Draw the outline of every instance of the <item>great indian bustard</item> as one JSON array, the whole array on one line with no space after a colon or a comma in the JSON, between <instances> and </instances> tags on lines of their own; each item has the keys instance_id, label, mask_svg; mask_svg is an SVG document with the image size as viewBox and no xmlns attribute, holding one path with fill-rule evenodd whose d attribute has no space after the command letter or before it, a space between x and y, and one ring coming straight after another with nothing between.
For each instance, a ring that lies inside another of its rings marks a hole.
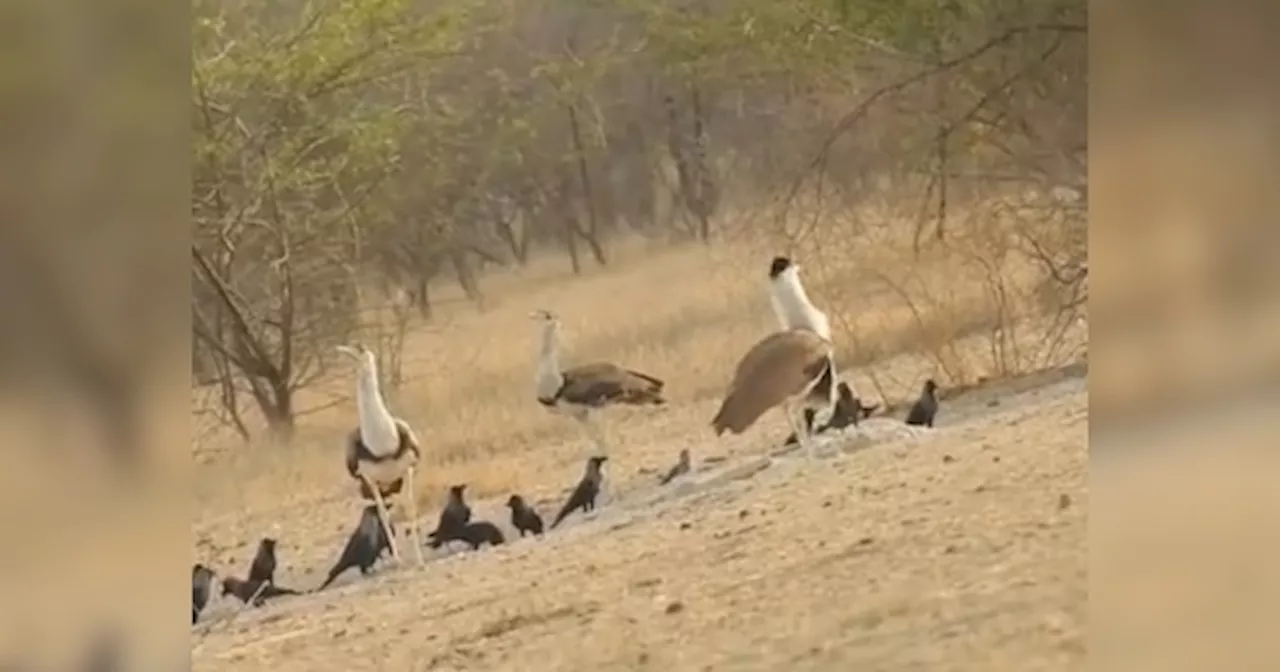
<instances>
[{"instance_id":1,"label":"great indian bustard","mask_svg":"<svg viewBox=\"0 0 1280 672\"><path fill-rule=\"evenodd\" d=\"M409 517L408 527L418 563L423 563L422 545L417 532L417 510L414 477L420 451L418 440L406 422L391 415L382 398L375 354L362 344L351 347L338 345L338 349L356 362L357 374L356 396L359 424L348 436L346 450L346 467L350 476L361 480L361 497L374 501L394 559L400 559L385 500L408 486L405 495Z\"/></svg>"},{"instance_id":2,"label":"great indian bustard","mask_svg":"<svg viewBox=\"0 0 1280 672\"><path fill-rule=\"evenodd\" d=\"M836 403L836 377L829 323L825 315L809 300L799 279L798 266L785 257L775 257L770 266L770 296L775 312L785 328L767 336L755 344L740 361L721 405L711 424L718 437L725 431L740 435L768 410L778 407L786 415L788 423L812 458L816 454L812 436L798 415L806 409L818 408L829 409Z\"/></svg>"},{"instance_id":3,"label":"great indian bustard","mask_svg":"<svg viewBox=\"0 0 1280 672\"><path fill-rule=\"evenodd\" d=\"M645 374L607 362L595 362L562 369L559 360L559 318L549 310L536 310L530 316L540 322L542 328L539 358L535 378L536 397L539 403L552 410L572 417L584 427L600 454L608 454L608 449L603 434L594 416L599 410L611 405L662 405L666 403L662 395L664 381Z\"/></svg>"},{"instance_id":4,"label":"great indian bustard","mask_svg":"<svg viewBox=\"0 0 1280 672\"><path fill-rule=\"evenodd\" d=\"M784 255L772 258L769 269L770 301L781 330L807 329L816 333L829 341L833 341L829 319L811 300L799 276L800 266ZM828 355L829 369L811 390L806 402L806 417L814 416L819 408L829 409L833 418L839 403L839 389L844 386L853 394L852 385L847 381L840 381L833 351ZM810 430L810 436L816 433Z\"/></svg>"}]
</instances>

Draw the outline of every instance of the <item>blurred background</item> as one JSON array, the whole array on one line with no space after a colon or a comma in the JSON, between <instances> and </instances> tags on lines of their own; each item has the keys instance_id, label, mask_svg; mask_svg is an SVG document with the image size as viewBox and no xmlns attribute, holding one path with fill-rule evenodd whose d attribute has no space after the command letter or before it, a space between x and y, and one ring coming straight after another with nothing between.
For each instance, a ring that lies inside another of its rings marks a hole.
<instances>
[{"instance_id":1,"label":"blurred background","mask_svg":"<svg viewBox=\"0 0 1280 672\"><path fill-rule=\"evenodd\" d=\"M1102 669L1262 669L1275 612L1275 457L1280 318L1276 289L1278 157L1275 8L1267 3L1118 2L1085 9L1079 2L795 3L328 2L302 6L199 0L188 12L141 2L10 1L1 8L0 151L0 325L0 437L4 439L0 663L70 667L118 644L127 667L174 669L189 653L183 594L195 503L214 473L232 473L262 445L307 443L305 416L346 401L328 390L331 345L358 337L378 344L394 377L413 329L455 333L471 316L502 309L505 291L635 262L631 285L706 283L704 312L661 316L646 337L704 317L737 281L732 260L781 248L811 257L816 286L845 306L874 293L876 317L835 309L847 356L913 348L956 385L1085 356L1092 361L1092 655ZM507 439L461 429L445 442L486 442L488 456L506 455ZM1033 318L1032 348L1010 348L1009 325ZM495 359L487 386L527 373ZM884 397L898 396L914 381L870 380ZM968 337L983 338L980 357L950 347Z\"/></svg>"}]
</instances>

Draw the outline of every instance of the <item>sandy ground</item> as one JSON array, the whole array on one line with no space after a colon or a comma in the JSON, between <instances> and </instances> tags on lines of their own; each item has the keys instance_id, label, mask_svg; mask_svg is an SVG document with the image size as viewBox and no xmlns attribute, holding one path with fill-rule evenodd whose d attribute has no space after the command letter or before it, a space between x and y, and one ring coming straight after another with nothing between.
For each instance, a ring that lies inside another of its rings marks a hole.
<instances>
[{"instance_id":1,"label":"sandy ground","mask_svg":"<svg viewBox=\"0 0 1280 672\"><path fill-rule=\"evenodd\" d=\"M816 462L793 452L762 468L761 451L785 435L780 416L765 419L744 436L715 442L704 424L715 408L712 401L654 414L626 414L610 426L618 448L609 465L610 497L591 517L576 516L549 535L474 552L431 553L422 567L389 564L365 579L353 570L327 590L241 611L227 601L213 604L193 633L193 668L199 670L762 670L1062 670L1083 668L1086 655L1087 555L1086 539L1088 406L1084 376L1057 376L971 392L945 403L936 430L912 436L890 418L872 419L858 436L834 437ZM281 536L279 584L308 589L320 583L359 513L359 502L339 498L270 514L290 521ZM682 482L658 489L653 473L665 468L681 446L692 448L698 471ZM529 493L546 519L582 470L575 465L544 492ZM502 498L472 502L475 518L496 521L512 539ZM237 549L245 572L253 547ZM437 511L423 511L424 527L430 530Z\"/></svg>"}]
</instances>

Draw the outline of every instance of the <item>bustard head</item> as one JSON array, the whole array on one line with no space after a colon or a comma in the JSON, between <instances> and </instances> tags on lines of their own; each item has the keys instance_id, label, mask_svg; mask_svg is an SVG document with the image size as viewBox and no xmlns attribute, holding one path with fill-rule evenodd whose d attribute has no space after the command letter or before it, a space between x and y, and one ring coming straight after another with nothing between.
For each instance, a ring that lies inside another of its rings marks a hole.
<instances>
[{"instance_id":1,"label":"bustard head","mask_svg":"<svg viewBox=\"0 0 1280 672\"><path fill-rule=\"evenodd\" d=\"M934 396L938 388L937 383L931 378L925 381L923 385L923 393L932 396Z\"/></svg>"},{"instance_id":2,"label":"bustard head","mask_svg":"<svg viewBox=\"0 0 1280 672\"><path fill-rule=\"evenodd\" d=\"M790 258L783 256L776 256L772 261L770 266L769 277L772 281L780 275L790 269L795 273L798 267Z\"/></svg>"},{"instance_id":3,"label":"bustard head","mask_svg":"<svg viewBox=\"0 0 1280 672\"><path fill-rule=\"evenodd\" d=\"M543 324L554 324L558 325L559 319L557 314L547 309L536 309L530 313L530 318Z\"/></svg>"},{"instance_id":4,"label":"bustard head","mask_svg":"<svg viewBox=\"0 0 1280 672\"><path fill-rule=\"evenodd\" d=\"M506 506L512 509L523 508L525 503L522 497L517 494L512 494L506 502Z\"/></svg>"},{"instance_id":5,"label":"bustard head","mask_svg":"<svg viewBox=\"0 0 1280 672\"><path fill-rule=\"evenodd\" d=\"M358 343L351 346L336 346L336 350L352 358L357 364L360 367L371 371L376 369L376 359L375 355L368 347L361 343Z\"/></svg>"},{"instance_id":6,"label":"bustard head","mask_svg":"<svg viewBox=\"0 0 1280 672\"><path fill-rule=\"evenodd\" d=\"M770 301L776 315L783 329L808 328L826 339L831 340L830 324L826 315L812 303L799 276L800 266L787 256L776 256L771 261L769 273L769 287Z\"/></svg>"}]
</instances>

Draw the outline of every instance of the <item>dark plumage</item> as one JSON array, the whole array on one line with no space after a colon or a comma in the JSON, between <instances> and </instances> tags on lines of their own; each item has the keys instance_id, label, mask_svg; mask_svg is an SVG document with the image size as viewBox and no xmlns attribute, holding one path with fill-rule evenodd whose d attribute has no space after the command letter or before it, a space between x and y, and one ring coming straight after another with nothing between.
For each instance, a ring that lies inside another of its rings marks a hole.
<instances>
[{"instance_id":1,"label":"dark plumage","mask_svg":"<svg viewBox=\"0 0 1280 672\"><path fill-rule=\"evenodd\" d=\"M837 399L835 407L829 420L818 429L814 434L821 434L834 429L842 429L850 425L857 427L860 421L869 417L875 410L879 408L879 404L864 406L861 400L854 396L850 387L846 382L839 382L837 386ZM803 417L806 429L812 431L817 411L807 407L803 412ZM797 436L792 432L784 442L785 446L798 444Z\"/></svg>"},{"instance_id":2,"label":"dark plumage","mask_svg":"<svg viewBox=\"0 0 1280 672\"><path fill-rule=\"evenodd\" d=\"M274 585L274 575L277 565L276 552L276 539L265 537L261 539L248 574L248 582L264 582Z\"/></svg>"},{"instance_id":3,"label":"dark plumage","mask_svg":"<svg viewBox=\"0 0 1280 672\"><path fill-rule=\"evenodd\" d=\"M319 589L324 589L329 585L341 574L351 567L357 567L362 575L367 575L384 551L390 552L390 545L386 533L379 521L376 505L368 505L362 512L359 522L349 537L336 564L330 570L326 579Z\"/></svg>"},{"instance_id":4,"label":"dark plumage","mask_svg":"<svg viewBox=\"0 0 1280 672\"><path fill-rule=\"evenodd\" d=\"M486 543L495 546L503 544L505 539L500 530L490 522L484 521L475 521L465 525L459 530L458 539L465 541L471 545L474 550Z\"/></svg>"},{"instance_id":5,"label":"dark plumage","mask_svg":"<svg viewBox=\"0 0 1280 672\"><path fill-rule=\"evenodd\" d=\"M410 455L420 456L419 449L413 436L402 422L397 421L397 425L400 441L398 448L394 453L384 456L377 456L366 447L362 441L359 426L349 433L346 444L345 466L349 475L360 482L360 494L363 499L373 501L373 492L358 474L359 463L374 463L372 464L399 462ZM378 484L379 494L385 499L399 493L403 488L404 477Z\"/></svg>"},{"instance_id":6,"label":"dark plumage","mask_svg":"<svg viewBox=\"0 0 1280 672\"><path fill-rule=\"evenodd\" d=\"M587 512L595 509L595 500L599 492L603 479L601 466L608 458L604 456L593 456L588 459L584 475L565 504L555 518L550 527L554 529L569 515L579 508Z\"/></svg>"},{"instance_id":7,"label":"dark plumage","mask_svg":"<svg viewBox=\"0 0 1280 672\"><path fill-rule=\"evenodd\" d=\"M206 606L212 594L213 583L216 578L215 572L203 564L198 563L192 566L192 625L197 622L200 614Z\"/></svg>"},{"instance_id":8,"label":"dark plumage","mask_svg":"<svg viewBox=\"0 0 1280 672\"><path fill-rule=\"evenodd\" d=\"M465 483L450 487L446 504L440 515L436 529L428 535L431 539L430 544L431 548L438 548L443 544L451 540L462 539L462 529L470 522L471 510L464 500Z\"/></svg>"},{"instance_id":9,"label":"dark plumage","mask_svg":"<svg viewBox=\"0 0 1280 672\"><path fill-rule=\"evenodd\" d=\"M681 449L677 463L666 472L659 480L660 485L665 485L680 475L687 473L691 470L691 463L689 451L686 449Z\"/></svg>"},{"instance_id":10,"label":"dark plumage","mask_svg":"<svg viewBox=\"0 0 1280 672\"><path fill-rule=\"evenodd\" d=\"M664 385L664 381L640 372L624 368L608 362L595 362L573 367L561 371L564 382L552 397L537 399L545 406L555 406L562 402L590 408L601 408L613 404L646 405L662 405L667 403L661 394Z\"/></svg>"},{"instance_id":11,"label":"dark plumage","mask_svg":"<svg viewBox=\"0 0 1280 672\"><path fill-rule=\"evenodd\" d=\"M511 511L511 522L523 538L527 534L541 535L543 531L543 521L539 514L519 495L513 493L507 501L507 506Z\"/></svg>"},{"instance_id":12,"label":"dark plumage","mask_svg":"<svg viewBox=\"0 0 1280 672\"><path fill-rule=\"evenodd\" d=\"M782 256L775 256L771 261L769 272L769 278L772 280L778 276L793 265L792 261L788 257Z\"/></svg>"},{"instance_id":13,"label":"dark plumage","mask_svg":"<svg viewBox=\"0 0 1280 672\"><path fill-rule=\"evenodd\" d=\"M298 592L287 588L282 588L263 582L246 581L235 577L228 577L223 579L222 586L222 595L233 595L242 602L248 603L252 598L254 607L260 606L267 600L279 596L300 594Z\"/></svg>"},{"instance_id":14,"label":"dark plumage","mask_svg":"<svg viewBox=\"0 0 1280 672\"><path fill-rule=\"evenodd\" d=\"M933 427L935 416L939 408L939 403L936 395L937 385L933 379L927 379L924 384L921 395L908 412L905 423L909 425Z\"/></svg>"}]
</instances>

